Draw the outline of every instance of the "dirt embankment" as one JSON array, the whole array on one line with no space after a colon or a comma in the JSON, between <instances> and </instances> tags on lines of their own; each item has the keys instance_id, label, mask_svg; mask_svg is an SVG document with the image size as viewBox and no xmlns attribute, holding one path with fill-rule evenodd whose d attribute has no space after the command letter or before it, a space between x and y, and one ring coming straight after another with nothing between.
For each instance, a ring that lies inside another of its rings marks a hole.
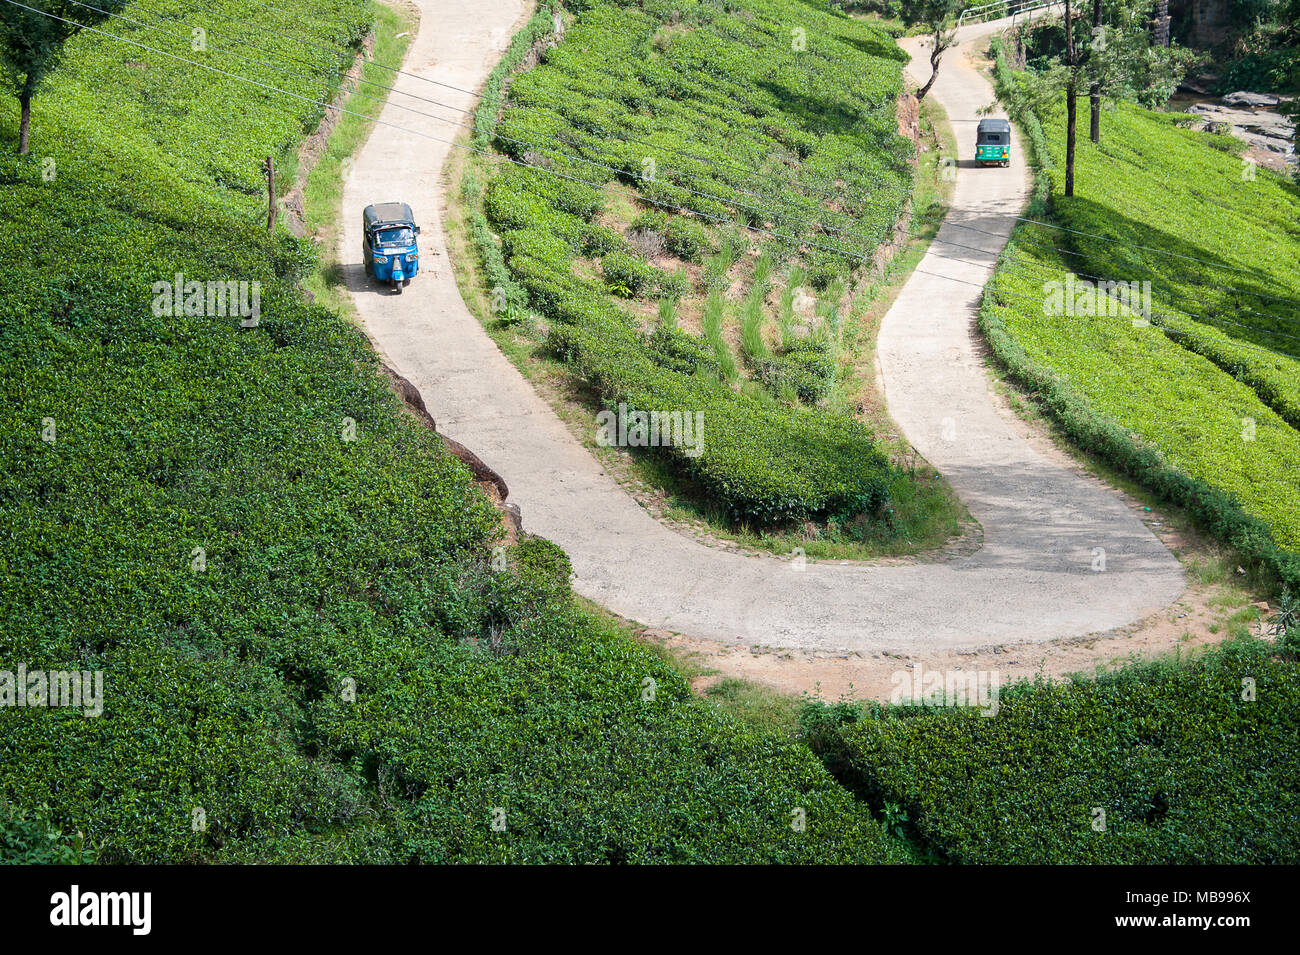
<instances>
[{"instance_id":1,"label":"dirt embankment","mask_svg":"<svg viewBox=\"0 0 1300 955\"><path fill-rule=\"evenodd\" d=\"M409 380L386 363L381 363L382 370L388 378L391 386L409 412L426 427L439 436L450 452L468 468L480 489L484 491L502 516L506 534L506 543L515 543L523 533L521 510L518 506L507 502L509 490L505 480L485 463L472 451L448 436L438 432L436 421L429 412L419 391Z\"/></svg>"}]
</instances>

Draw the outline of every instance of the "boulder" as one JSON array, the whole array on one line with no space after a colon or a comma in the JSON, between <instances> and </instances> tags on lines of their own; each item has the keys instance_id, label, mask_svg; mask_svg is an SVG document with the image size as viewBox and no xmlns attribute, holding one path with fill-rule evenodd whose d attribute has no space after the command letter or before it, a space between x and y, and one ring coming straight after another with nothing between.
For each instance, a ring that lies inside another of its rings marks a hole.
<instances>
[{"instance_id":1,"label":"boulder","mask_svg":"<svg viewBox=\"0 0 1300 955\"><path fill-rule=\"evenodd\" d=\"M1279 97L1275 95L1242 91L1238 91L1224 95L1220 101L1225 105L1233 107L1276 107L1279 103Z\"/></svg>"}]
</instances>

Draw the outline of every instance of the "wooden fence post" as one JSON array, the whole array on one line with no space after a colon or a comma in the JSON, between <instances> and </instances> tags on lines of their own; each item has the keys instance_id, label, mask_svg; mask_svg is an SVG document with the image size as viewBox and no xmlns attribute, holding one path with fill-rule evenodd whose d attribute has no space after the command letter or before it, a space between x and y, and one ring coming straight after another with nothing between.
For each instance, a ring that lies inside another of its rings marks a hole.
<instances>
[{"instance_id":1,"label":"wooden fence post","mask_svg":"<svg viewBox=\"0 0 1300 955\"><path fill-rule=\"evenodd\" d=\"M277 217L277 209L275 191L273 162L272 157L268 156L265 161L264 168L267 180L268 200L267 232L273 232Z\"/></svg>"}]
</instances>

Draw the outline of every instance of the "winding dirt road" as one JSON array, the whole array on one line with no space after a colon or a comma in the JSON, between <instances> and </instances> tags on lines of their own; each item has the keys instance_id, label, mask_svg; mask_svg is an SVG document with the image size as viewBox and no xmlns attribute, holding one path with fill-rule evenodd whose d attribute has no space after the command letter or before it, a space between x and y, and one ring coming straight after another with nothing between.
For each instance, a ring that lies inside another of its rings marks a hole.
<instances>
[{"instance_id":1,"label":"winding dirt road","mask_svg":"<svg viewBox=\"0 0 1300 955\"><path fill-rule=\"evenodd\" d=\"M914 652L1055 639L1103 631L1131 623L1175 601L1185 588L1181 567L1118 494L1077 469L1034 451L1013 419L997 409L977 346L977 299L1029 190L1024 158L1016 145L1009 169L959 167L949 220L883 320L878 343L879 370L890 412L915 447L946 476L984 528L984 546L972 555L940 563L893 565L810 563L801 571L788 561L728 553L699 544L655 522L598 464L498 349L463 303L446 260L440 213L445 200L442 170L450 148L388 126L376 126L352 167L344 189L342 256L358 311L378 350L418 388L442 431L472 449L507 481L528 530L558 542L573 559L576 590L625 618L702 638L770 647ZM525 10L520 0L414 0L423 18L404 69L466 89L478 89ZM423 225L424 271L400 297L366 282L360 262L360 211L369 202L395 199L411 203ZM963 55L1002 23L963 28L931 93L949 113L963 156L971 156L978 110L993 100L992 88ZM388 106L383 120L450 140L458 129ZM433 87L402 75L395 86L427 97ZM456 106L472 107L472 97L444 89L435 97ZM974 224L992 236L955 228L952 223ZM944 240L982 250L956 249Z\"/></svg>"}]
</instances>

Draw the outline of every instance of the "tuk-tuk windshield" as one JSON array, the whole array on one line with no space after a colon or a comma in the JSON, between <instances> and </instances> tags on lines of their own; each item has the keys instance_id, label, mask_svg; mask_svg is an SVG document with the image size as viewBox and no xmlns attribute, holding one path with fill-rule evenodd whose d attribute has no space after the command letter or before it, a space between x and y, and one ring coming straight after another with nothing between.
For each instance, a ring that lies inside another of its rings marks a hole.
<instances>
[{"instance_id":1,"label":"tuk-tuk windshield","mask_svg":"<svg viewBox=\"0 0 1300 955\"><path fill-rule=\"evenodd\" d=\"M414 231L408 227L382 229L378 234L377 239L379 245L386 246L399 245L406 246L414 243Z\"/></svg>"}]
</instances>

